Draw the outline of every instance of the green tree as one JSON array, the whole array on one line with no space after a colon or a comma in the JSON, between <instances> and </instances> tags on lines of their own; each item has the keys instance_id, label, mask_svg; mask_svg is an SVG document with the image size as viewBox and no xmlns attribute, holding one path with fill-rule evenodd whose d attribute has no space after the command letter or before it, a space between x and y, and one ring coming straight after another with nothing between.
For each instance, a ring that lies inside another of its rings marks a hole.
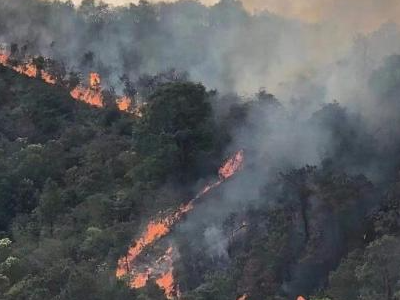
<instances>
[{"instance_id":1,"label":"green tree","mask_svg":"<svg viewBox=\"0 0 400 300\"><path fill-rule=\"evenodd\" d=\"M394 296L399 292L400 268L400 240L393 236L384 236L381 238L371 243L367 248L364 255L364 260L363 264L356 268L356 274L357 278L360 283L360 299L365 300L373 300L380 299L391 300L398 299Z\"/></svg>"},{"instance_id":2,"label":"green tree","mask_svg":"<svg viewBox=\"0 0 400 300\"><path fill-rule=\"evenodd\" d=\"M158 174L161 178L167 174L174 173L180 176L180 180L185 180L189 177L195 175L196 168L200 154L206 152L212 151L214 143L214 133L216 130L212 117L211 105L209 101L209 96L203 85L186 82L177 82L175 83L168 83L158 88L149 98L149 105L145 107L143 117L138 125L137 137L138 141L138 146L140 153L147 154L146 167L144 170L150 169L154 173ZM161 165L165 165L160 169Z\"/></svg>"},{"instance_id":3,"label":"green tree","mask_svg":"<svg viewBox=\"0 0 400 300\"><path fill-rule=\"evenodd\" d=\"M53 230L54 224L59 214L63 212L66 209L62 200L61 193L60 189L56 183L50 180L48 180L45 185L42 194L40 198L39 205L37 210L40 218L43 223L48 225L50 229L50 235L53 235Z\"/></svg>"},{"instance_id":4,"label":"green tree","mask_svg":"<svg viewBox=\"0 0 400 300\"><path fill-rule=\"evenodd\" d=\"M206 277L205 283L201 285L192 292L186 296L188 300L229 300L235 298L233 281L231 276L229 274L219 273L214 273L216 274L211 274Z\"/></svg>"},{"instance_id":5,"label":"green tree","mask_svg":"<svg viewBox=\"0 0 400 300\"><path fill-rule=\"evenodd\" d=\"M150 280L145 287L139 290L137 299L140 300L166 300L164 293L159 287L154 280Z\"/></svg>"},{"instance_id":6,"label":"green tree","mask_svg":"<svg viewBox=\"0 0 400 300\"><path fill-rule=\"evenodd\" d=\"M0 240L0 296L3 296L4 293L11 284L15 282L18 274L19 259L11 255L11 245L12 243L10 239L6 238Z\"/></svg>"},{"instance_id":7,"label":"green tree","mask_svg":"<svg viewBox=\"0 0 400 300\"><path fill-rule=\"evenodd\" d=\"M360 287L356 273L356 269L362 262L362 253L360 250L356 250L348 255L341 263L337 269L330 274L329 279L329 285L328 294L332 296L336 300L357 300L359 295Z\"/></svg>"}]
</instances>

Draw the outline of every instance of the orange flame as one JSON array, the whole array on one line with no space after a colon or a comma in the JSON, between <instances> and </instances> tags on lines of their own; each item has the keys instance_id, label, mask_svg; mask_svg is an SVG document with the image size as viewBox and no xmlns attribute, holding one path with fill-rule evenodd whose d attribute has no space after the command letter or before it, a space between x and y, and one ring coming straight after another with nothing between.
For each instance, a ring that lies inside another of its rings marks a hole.
<instances>
[{"instance_id":1,"label":"orange flame","mask_svg":"<svg viewBox=\"0 0 400 300\"><path fill-rule=\"evenodd\" d=\"M101 76L97 73L93 72L89 74L89 88L79 85L72 90L70 94L75 100L82 101L96 107L104 107L103 96L101 90ZM9 62L10 55L4 50L0 50L0 64L10 68L19 73L32 78L38 77L38 68L32 61L19 64L20 65L14 66L10 65ZM132 101L128 96L124 96L117 99L116 100L117 107L122 111L130 112ZM52 75L46 71L40 70L40 77L45 83L53 85L57 83L57 79ZM133 115L141 117L141 113L135 113L132 111Z\"/></svg>"},{"instance_id":2,"label":"orange flame","mask_svg":"<svg viewBox=\"0 0 400 300\"><path fill-rule=\"evenodd\" d=\"M160 277L156 279L156 283L160 288L164 290L165 294L168 299L172 299L175 294L176 294L177 290L173 274L173 253L174 249L171 246L166 252L166 253L161 259L157 260L157 264L159 264L163 259L167 264L167 271L163 272Z\"/></svg>"},{"instance_id":3,"label":"orange flame","mask_svg":"<svg viewBox=\"0 0 400 300\"><path fill-rule=\"evenodd\" d=\"M146 230L142 237L141 237L136 241L135 246L131 247L125 257L121 257L118 262L118 266L116 276L119 278L127 274L128 268L128 263L133 262L136 258L143 250L147 246L151 244L155 241L161 237L166 235L170 230L167 225L161 221L159 222L155 222L151 221L148 225Z\"/></svg>"},{"instance_id":4,"label":"orange flame","mask_svg":"<svg viewBox=\"0 0 400 300\"><path fill-rule=\"evenodd\" d=\"M96 107L102 107L104 106L103 97L101 90L100 81L101 83L100 76L98 73L90 73L89 78L89 83L90 87L88 88L82 87L84 86L79 85L73 89L70 93L73 98L77 100L82 101Z\"/></svg>"},{"instance_id":5,"label":"orange flame","mask_svg":"<svg viewBox=\"0 0 400 300\"><path fill-rule=\"evenodd\" d=\"M137 289L146 286L148 280L151 273L151 271L149 270L144 271L146 272L136 274L134 278L131 281L131 286Z\"/></svg>"},{"instance_id":6,"label":"orange flame","mask_svg":"<svg viewBox=\"0 0 400 300\"><path fill-rule=\"evenodd\" d=\"M90 88L94 90L96 90L100 89L100 85L101 81L100 75L97 73L93 72L89 74L89 80Z\"/></svg>"},{"instance_id":7,"label":"orange flame","mask_svg":"<svg viewBox=\"0 0 400 300\"><path fill-rule=\"evenodd\" d=\"M57 83L57 81L55 77L47 72L43 70L41 72L41 78L44 79L42 80L48 84L52 84L53 85Z\"/></svg>"},{"instance_id":8,"label":"orange flame","mask_svg":"<svg viewBox=\"0 0 400 300\"><path fill-rule=\"evenodd\" d=\"M0 64L6 66L8 62L9 57L8 55L4 53L0 53Z\"/></svg>"},{"instance_id":9,"label":"orange flame","mask_svg":"<svg viewBox=\"0 0 400 300\"><path fill-rule=\"evenodd\" d=\"M173 274L173 269L170 269L158 279L156 280L156 284L165 291L165 293L168 299L174 298L173 297L175 289L175 284Z\"/></svg>"},{"instance_id":10,"label":"orange flame","mask_svg":"<svg viewBox=\"0 0 400 300\"><path fill-rule=\"evenodd\" d=\"M13 67L14 70L19 73L27 76L33 78L37 77L38 71L37 67L33 63L29 62L31 63L24 64L17 66Z\"/></svg>"},{"instance_id":11,"label":"orange flame","mask_svg":"<svg viewBox=\"0 0 400 300\"><path fill-rule=\"evenodd\" d=\"M240 170L243 164L244 158L244 152L245 151L241 150L238 152L223 165L219 170L219 174L220 178L225 180L229 178L235 174L238 170Z\"/></svg>"},{"instance_id":12,"label":"orange flame","mask_svg":"<svg viewBox=\"0 0 400 300\"><path fill-rule=\"evenodd\" d=\"M70 95L76 100L78 100L89 104L96 107L102 107L104 106L103 102L103 98L101 93L87 89L81 86L78 86L70 92Z\"/></svg>"},{"instance_id":13,"label":"orange flame","mask_svg":"<svg viewBox=\"0 0 400 300\"><path fill-rule=\"evenodd\" d=\"M170 299L179 294L178 286L176 286L173 274L173 257L174 249L171 247L169 247L164 255L158 259L155 263L155 267L147 267L145 271L139 272L135 272L131 281L130 282L130 286L133 288L141 288L145 286L150 278L155 278L156 283L164 292L167 298Z\"/></svg>"},{"instance_id":14,"label":"orange flame","mask_svg":"<svg viewBox=\"0 0 400 300\"><path fill-rule=\"evenodd\" d=\"M232 158L228 159L226 163L220 168L219 173L220 179L213 183L204 187L199 194L198 194L186 204L179 207L178 210L162 219L156 221L152 221L148 224L144 233L135 241L133 246L128 251L127 255L122 257L118 260L118 264L116 272L116 276L120 278L129 274L130 272L130 267L145 248L151 245L161 238L167 235L175 224L180 221L182 217L193 209L195 201L200 198L211 190L217 187L232 176L237 172L242 169L244 161L244 151L242 150L235 154ZM173 280L172 267L172 258L171 260L171 266L168 272L164 273L156 282L164 289L167 297L171 297L171 294L174 290L175 285ZM148 278L148 276L152 271L148 269L145 273L134 275L134 279L129 286L136 288L143 285L143 278ZM167 252L167 256L171 257L171 254Z\"/></svg>"},{"instance_id":15,"label":"orange flame","mask_svg":"<svg viewBox=\"0 0 400 300\"><path fill-rule=\"evenodd\" d=\"M297 299L298 300L306 300L306 298L302 296L298 296Z\"/></svg>"},{"instance_id":16,"label":"orange flame","mask_svg":"<svg viewBox=\"0 0 400 300\"><path fill-rule=\"evenodd\" d=\"M126 111L126 112L130 111L131 105L132 105L132 101L129 97L125 96L122 97L117 99L116 102L117 105L120 111Z\"/></svg>"},{"instance_id":17,"label":"orange flame","mask_svg":"<svg viewBox=\"0 0 400 300\"><path fill-rule=\"evenodd\" d=\"M38 69L36 65L31 62L33 61L23 64L22 64L15 66L10 66L8 63L9 59L9 55L5 52L1 52L0 55L0 64L4 66L12 68L15 71L26 76L33 78L37 77L38 73ZM41 70L40 75L43 81L44 81L49 84L56 84L56 80L52 75L47 72L43 70Z\"/></svg>"}]
</instances>

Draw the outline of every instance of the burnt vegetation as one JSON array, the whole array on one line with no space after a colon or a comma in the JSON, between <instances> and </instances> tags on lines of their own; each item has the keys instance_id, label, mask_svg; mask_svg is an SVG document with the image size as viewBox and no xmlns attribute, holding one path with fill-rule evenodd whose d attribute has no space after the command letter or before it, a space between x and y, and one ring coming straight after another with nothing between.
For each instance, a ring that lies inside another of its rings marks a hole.
<instances>
[{"instance_id":1,"label":"burnt vegetation","mask_svg":"<svg viewBox=\"0 0 400 300\"><path fill-rule=\"evenodd\" d=\"M184 300L233 300L245 294L249 300L295 299L300 295L315 300L400 300L400 117L399 113L400 56L390 56L369 77L369 88L379 101L374 102L374 123L366 116L335 101L322 106L302 120L283 103L263 89L251 96L241 97L232 92L223 94L192 81L187 73L172 70L154 75L142 74L140 69L143 49L120 47L126 74L119 76L126 94L142 105L140 116L118 110L114 102L98 109L72 99L66 87L75 87L80 80L81 73L99 69L106 78L115 76L109 66L102 64L94 49L80 49L79 68L68 76L58 44L69 31L57 26L52 36L61 39L49 45L56 59L36 57L34 64L40 69L50 69L61 84L47 84L40 78L30 78L0 65L0 300L11 300L125 300L165 300L166 296L152 278L142 289L129 289L128 279L115 277L118 259L125 254L133 239L139 235L147 221L163 212L175 209L195 195L199 187L216 176L215 171L230 153L244 148L245 164L242 171L211 192L160 244L174 243L179 253L174 260L174 276ZM10 43L11 56L17 60L40 49L43 30L49 30L59 15L68 16L69 26L83 26L79 40L100 39L115 26L130 26L130 32L144 43L151 43L149 36L161 33L160 17L172 14L186 6L207 29L228 26L232 21L249 26L249 17L237 1L223 1L210 11L196 2L182 1L176 6L152 5L145 1L121 9L111 9L105 4L87 0L77 9L70 2L14 1L0 0L0 32ZM6 14L26 15L33 11L32 43L17 36L10 28L14 22ZM163 250L157 243L144 252L143 261ZM185 61L180 67L202 60L198 53ZM162 60L165 53L155 53L156 59ZM220 10L224 11L225 20L218 18ZM199 35L206 39L205 28Z\"/></svg>"}]
</instances>

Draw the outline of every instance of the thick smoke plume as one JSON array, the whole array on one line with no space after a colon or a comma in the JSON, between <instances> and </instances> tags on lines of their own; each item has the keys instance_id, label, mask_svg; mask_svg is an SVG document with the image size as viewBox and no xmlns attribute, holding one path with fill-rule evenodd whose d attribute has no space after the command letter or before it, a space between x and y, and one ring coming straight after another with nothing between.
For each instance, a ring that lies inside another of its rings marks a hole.
<instances>
[{"instance_id":1,"label":"thick smoke plume","mask_svg":"<svg viewBox=\"0 0 400 300\"><path fill-rule=\"evenodd\" d=\"M280 205L280 185L274 186L279 174L310 165L329 169L334 161L334 169L355 176L363 172L372 183L379 184L395 176L400 128L398 93L400 58L394 54L400 53L400 33L394 19L399 13L399 3L393 0L377 1L368 0L362 1L300 1L295 5L285 1L245 1L224 0L209 7L195 1L150 4L145 1L120 8L89 0L76 7L69 3L58 2L54 4L35 0L0 0L0 42L19 45L18 51L54 58L75 70L84 73L98 71L110 87L122 89L121 78L123 74L133 82L140 82L144 74L155 74L172 68L189 73L191 80L203 82L209 89L217 89L215 100L215 114L228 123L235 107L245 116L238 121L234 119L228 131L232 138L227 154L244 148L246 155L246 167L241 175L233 179L211 194L178 229L178 233L200 238L192 241L194 247L202 246L211 260L229 261L229 247L242 223L247 222L244 210L251 205L258 206L263 200L273 207ZM316 266L305 260L291 268L291 278L285 278L281 291L289 296L321 286L319 278L338 263L343 250L339 247L329 251L324 248L315 254L323 264ZM315 218L310 226L320 226L324 236L325 245L334 246L344 241L345 237L333 217L327 221ZM317 194L309 204L310 213L327 209ZM241 221L231 230L224 229L226 219L234 212ZM368 209L371 199L360 199L363 211ZM303 232L293 239L293 244L303 245L299 237ZM314 279L305 283L301 276ZM226 109L224 101L233 105ZM249 13L256 8L258 13Z\"/></svg>"},{"instance_id":2,"label":"thick smoke plume","mask_svg":"<svg viewBox=\"0 0 400 300\"><path fill-rule=\"evenodd\" d=\"M329 22L322 18L321 23L309 23L272 14L290 10L284 4L253 5L267 10L255 14L249 13L239 1L226 0L209 7L194 1L182 1L168 4L162 3L151 6L145 3L120 7L113 7L91 1L83 1L76 12L70 3L53 5L43 1L0 1L2 22L0 41L27 46L30 52L54 58L80 71L95 69L116 88L120 83L120 75L125 74L134 79L144 73L154 74L172 68L188 71L192 79L203 82L210 88L216 88L222 91L235 91L241 93L252 93L263 87L280 98L301 97L297 93L307 90L304 81L324 86L335 81L335 76L342 78L337 72L337 64L343 62L352 48L355 33L353 24L347 25L341 21ZM384 55L394 53L397 49L393 43L394 39L390 39L389 44L379 46ZM378 29L378 25L392 19L381 16L371 30ZM385 15L391 5L384 3L380 12ZM299 4L296 10L304 6L317 9L318 5ZM347 1L349 9L355 6L352 1ZM285 9L267 9L274 6L284 7ZM347 12L343 4L336 8ZM330 7L330 1L325 1L325 7ZM246 0L244 6L252 6ZM394 4L391 13L398 7Z\"/></svg>"}]
</instances>

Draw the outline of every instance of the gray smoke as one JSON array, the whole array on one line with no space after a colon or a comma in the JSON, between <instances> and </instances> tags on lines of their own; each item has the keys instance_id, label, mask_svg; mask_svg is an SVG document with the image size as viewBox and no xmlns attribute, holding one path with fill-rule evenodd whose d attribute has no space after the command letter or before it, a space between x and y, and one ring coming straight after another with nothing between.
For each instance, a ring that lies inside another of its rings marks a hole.
<instances>
[{"instance_id":1,"label":"gray smoke","mask_svg":"<svg viewBox=\"0 0 400 300\"><path fill-rule=\"evenodd\" d=\"M213 258L223 258L227 259L229 257L227 249L228 247L228 241L224 235L222 230L215 227L209 227L205 230L204 234L204 238L207 246L207 248L209 251L209 255Z\"/></svg>"},{"instance_id":2,"label":"gray smoke","mask_svg":"<svg viewBox=\"0 0 400 300\"><path fill-rule=\"evenodd\" d=\"M29 53L52 57L81 72L98 71L111 86L120 87L119 77L124 73L133 81L145 73L154 74L173 68L188 72L192 80L202 82L210 89L216 88L220 92L215 101L227 100L239 105L252 101L246 113L246 121L230 128L233 139L227 150L227 155L241 149L246 151L246 169L202 201L178 231L190 233L200 226L203 230L201 242L212 259L228 259L229 233L222 229L225 221L232 213L240 213L256 199L273 203L275 198L261 198L265 185L274 181L278 173L309 165L320 165L327 158L334 159L338 168L351 174L365 173L374 182L381 181L396 155L400 121L397 115L400 107L392 96L385 96L379 89L397 78L384 77L388 56L400 53L400 33L397 24L387 23L374 32L354 34L353 29L348 32L330 22L310 23L289 19L267 12L251 14L236 0L223 0L214 6L207 7L195 1L184 0L173 3L161 3L154 5L145 2L122 7L110 7L99 2L85 1L77 9L70 3L29 0L0 0L0 43L26 45ZM264 101L254 94L261 88L275 95L281 105L274 105L275 99L269 97ZM346 11L346 1L339 1L343 4L339 13ZM215 112L225 118L229 110ZM389 11L387 7L392 1L384 1L384 11ZM354 7L354 1L348 1L350 6Z\"/></svg>"}]
</instances>

